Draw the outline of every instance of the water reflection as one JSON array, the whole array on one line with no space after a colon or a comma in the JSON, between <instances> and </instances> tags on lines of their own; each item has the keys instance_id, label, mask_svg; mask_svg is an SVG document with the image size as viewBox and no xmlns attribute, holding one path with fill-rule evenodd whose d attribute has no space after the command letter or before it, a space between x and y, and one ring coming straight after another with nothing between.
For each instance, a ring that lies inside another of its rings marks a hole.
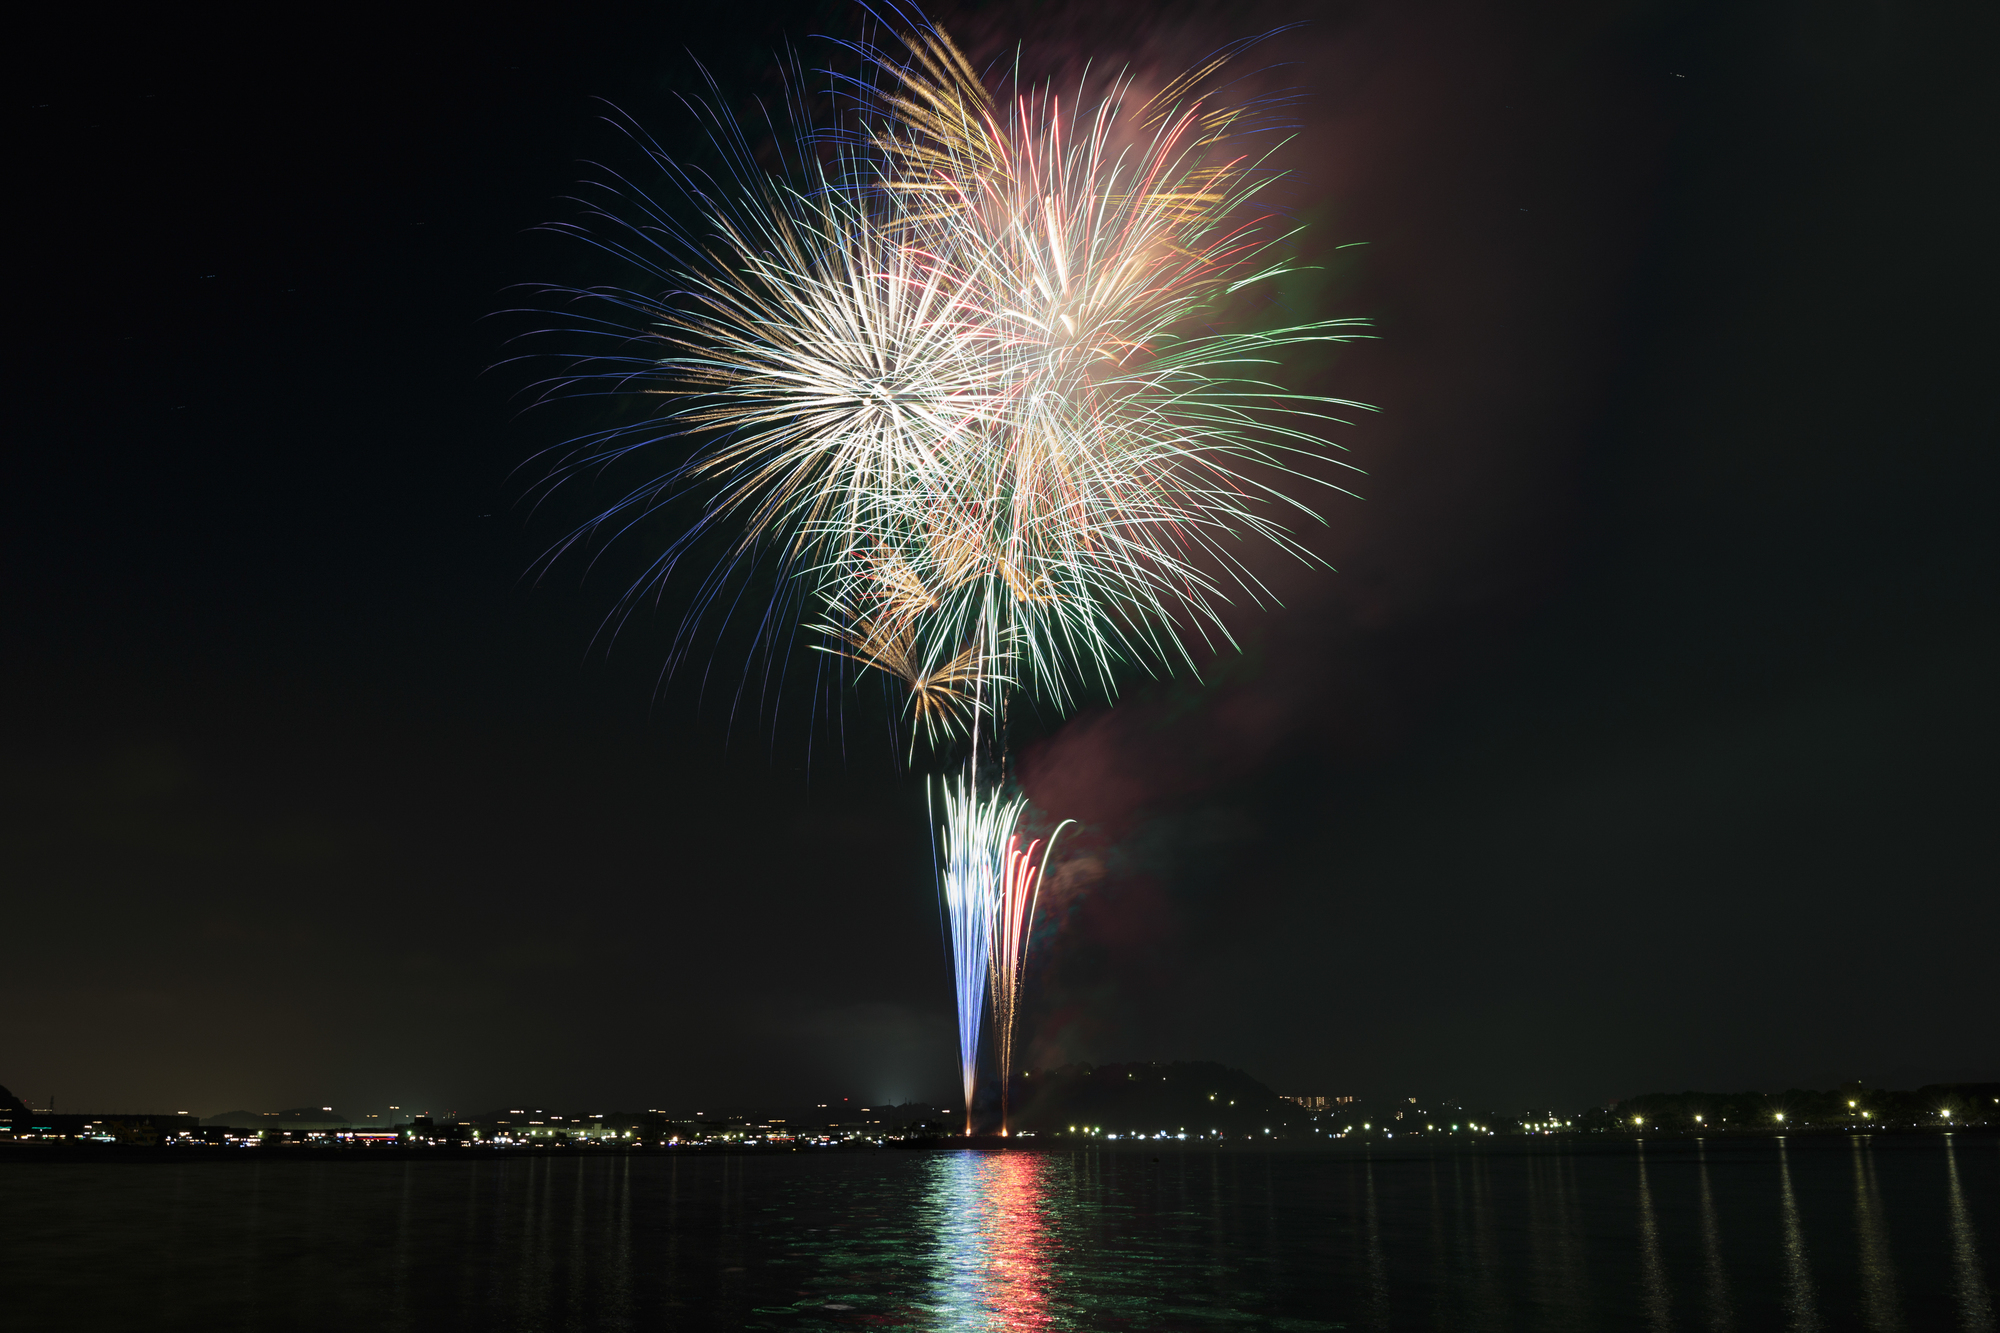
<instances>
[{"instance_id":1,"label":"water reflection","mask_svg":"<svg viewBox=\"0 0 2000 1333\"><path fill-rule=\"evenodd\" d=\"M398 1186L393 1270L389 1284L387 1327L406 1328L409 1322L408 1300L412 1242L412 1164L404 1163Z\"/></svg>"},{"instance_id":2,"label":"water reflection","mask_svg":"<svg viewBox=\"0 0 2000 1333\"><path fill-rule=\"evenodd\" d=\"M1544 1313L1545 1326L1552 1330L1582 1329L1583 1277L1577 1251L1577 1239L1568 1192L1568 1166L1566 1157L1553 1156L1530 1161L1527 1180L1528 1228L1534 1260L1536 1306Z\"/></svg>"},{"instance_id":3,"label":"water reflection","mask_svg":"<svg viewBox=\"0 0 2000 1333\"><path fill-rule=\"evenodd\" d=\"M1946 1135L1945 1144L1949 1217L1955 1285L1962 1329L1969 1333L1992 1333L1995 1327L1991 1301L1980 1262L1972 1219L1964 1197L1953 1137Z\"/></svg>"},{"instance_id":4,"label":"water reflection","mask_svg":"<svg viewBox=\"0 0 2000 1333\"><path fill-rule=\"evenodd\" d=\"M1430 1257L1428 1286L1431 1294L1432 1322L1439 1326L1449 1326L1453 1317L1452 1290L1457 1269L1446 1238L1446 1218L1458 1216L1457 1210L1447 1210L1442 1203L1439 1180L1439 1165L1434 1159L1429 1165L1429 1211ZM1387 1328L1388 1322L1385 1310L1376 1313L1369 1324L1370 1328ZM1376 1220L1371 1206L1370 1216L1371 1232ZM1372 1187L1373 1169L1371 1160L1369 1167L1369 1179Z\"/></svg>"},{"instance_id":5,"label":"water reflection","mask_svg":"<svg viewBox=\"0 0 2000 1333\"><path fill-rule=\"evenodd\" d=\"M547 1175L554 1159L532 1158L525 1174L524 1199L519 1216L520 1232L518 1257L514 1266L514 1285L513 1306L528 1320L538 1321L545 1317L549 1294L549 1212L547 1206Z\"/></svg>"},{"instance_id":6,"label":"water reflection","mask_svg":"<svg viewBox=\"0 0 2000 1333\"><path fill-rule=\"evenodd\" d=\"M1582 1220L1584 1213L1577 1173L1571 1159L1560 1156L1557 1160L1557 1223L1560 1228L1562 1295L1567 1304L1565 1327L1586 1327L1585 1320L1590 1303Z\"/></svg>"},{"instance_id":7,"label":"water reflection","mask_svg":"<svg viewBox=\"0 0 2000 1333\"><path fill-rule=\"evenodd\" d=\"M1819 1325L1806 1245L1793 1185L1785 1139L1780 1136L1778 1143L1785 1282L1785 1303L1789 1317L1789 1327L1801 1333L1814 1333Z\"/></svg>"},{"instance_id":8,"label":"water reflection","mask_svg":"<svg viewBox=\"0 0 2000 1333\"><path fill-rule=\"evenodd\" d=\"M1473 1291L1475 1317L1465 1325L1474 1329L1497 1329L1504 1326L1505 1304L1498 1280L1503 1266L1497 1250L1497 1228L1488 1165L1484 1159L1472 1158L1466 1172L1471 1177L1473 1245Z\"/></svg>"},{"instance_id":9,"label":"water reflection","mask_svg":"<svg viewBox=\"0 0 2000 1333\"><path fill-rule=\"evenodd\" d=\"M1374 1164L1371 1157L1365 1164L1366 1244L1368 1279L1367 1313L1368 1327L1378 1329L1390 1328L1387 1262L1382 1240Z\"/></svg>"},{"instance_id":10,"label":"water reflection","mask_svg":"<svg viewBox=\"0 0 2000 1333\"><path fill-rule=\"evenodd\" d=\"M1710 1182L1705 1141L1697 1140L1697 1155L1700 1223L1702 1236L1705 1282L1708 1300L1708 1325L1719 1333L1733 1326L1733 1317L1726 1271L1723 1266L1719 1225Z\"/></svg>"},{"instance_id":11,"label":"water reflection","mask_svg":"<svg viewBox=\"0 0 2000 1333\"><path fill-rule=\"evenodd\" d=\"M1648 1179L1645 1142L1638 1143L1637 1159L1641 1269L1647 1320L1650 1327L1663 1333L1671 1327L1669 1290L1659 1242L1658 1227Z\"/></svg>"},{"instance_id":12,"label":"water reflection","mask_svg":"<svg viewBox=\"0 0 2000 1333\"><path fill-rule=\"evenodd\" d=\"M1054 1270L1056 1243L1051 1218L1053 1176L1064 1167L1056 1158L1034 1153L965 1153L940 1154L933 1162L926 1210L935 1247L929 1309L939 1330L1003 1330L1045 1328L1056 1322L1052 1309L1057 1281Z\"/></svg>"},{"instance_id":13,"label":"water reflection","mask_svg":"<svg viewBox=\"0 0 2000 1333\"><path fill-rule=\"evenodd\" d=\"M610 1316L603 1326L614 1331L631 1327L633 1316L632 1255L631 1218L631 1158L623 1157L617 1163L617 1185L610 1226L611 1237L607 1250L612 1257L607 1292Z\"/></svg>"},{"instance_id":14,"label":"water reflection","mask_svg":"<svg viewBox=\"0 0 2000 1333\"><path fill-rule=\"evenodd\" d=\"M2000 1158L1983 1139L1907 1138L1852 1142L1844 1138L1629 1144L1434 1154L892 1153L790 1158L561 1155L450 1161L213 1161L156 1168L69 1166L0 1171L0 1275L11 1327L199 1333L351 1328L380 1333L761 1329L774 1333L856 1333L857 1329L1314 1333L1371 1327L1439 1333L1763 1329L1937 1328L1996 1333L1990 1199L2000 1198Z\"/></svg>"},{"instance_id":15,"label":"water reflection","mask_svg":"<svg viewBox=\"0 0 2000 1333\"><path fill-rule=\"evenodd\" d=\"M1894 1269L1883 1224L1870 1138L1857 1137L1850 1140L1855 1192L1855 1219L1865 1326L1880 1333L1897 1333L1902 1328Z\"/></svg>"}]
</instances>

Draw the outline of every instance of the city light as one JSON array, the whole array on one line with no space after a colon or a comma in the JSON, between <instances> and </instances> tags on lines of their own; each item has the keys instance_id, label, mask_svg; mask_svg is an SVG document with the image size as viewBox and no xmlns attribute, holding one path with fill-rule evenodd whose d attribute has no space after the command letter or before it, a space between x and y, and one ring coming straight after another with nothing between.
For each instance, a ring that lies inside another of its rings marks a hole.
<instances>
[{"instance_id":1,"label":"city light","mask_svg":"<svg viewBox=\"0 0 2000 1333\"><path fill-rule=\"evenodd\" d=\"M768 1112L676 1119L659 1109L569 1116L539 1108L430 1119L430 1113L346 1116L335 1111L245 1112L199 1124L189 1112L141 1117L69 1115L56 1124L15 1118L0 1113L0 1141L42 1140L187 1148L374 1148L580 1150L781 1152L846 1147L953 1146L955 1110L900 1105L855 1107L844 1100L766 1120ZM1650 1099L1635 1104L1658 1106L1659 1114L1617 1116L1602 1106L1568 1119L1558 1112L1511 1115L1494 1127L1470 1120L1413 1123L1414 1112L1390 1105L1382 1136L1448 1131L1524 1137L1638 1131L1657 1121L1648 1142L1694 1130L1696 1139L1755 1133L1756 1117L1730 1100L1714 1118L1690 1108L1690 1094L1678 1104ZM1151 1116L1113 1112L1128 1125L1124 1129L1074 1124L1041 1133L1091 1138L1099 1151L1129 1150L1131 1142L1180 1141L1219 1147L1241 1141L1342 1139L1376 1130L1373 1120L1333 1127L1329 1112L1243 1132L1173 1126L1131 1127ZM1949 1087L1928 1089L1921 1098L1907 1092L1870 1092L1871 1108L1862 1110L1859 1099L1826 1092L1784 1098L1801 1116L1802 1133L1835 1128L1842 1103L1873 1132L1924 1128L1949 1135L1960 1127L1956 1099L1942 1106L1935 1097ZM1966 1129L2000 1121L2000 1115L1973 1099L1967 1106ZM1765 1103L1766 1125L1791 1132L1794 1114ZM1204 1096L1214 1105L1229 1100L1213 1092Z\"/></svg>"}]
</instances>

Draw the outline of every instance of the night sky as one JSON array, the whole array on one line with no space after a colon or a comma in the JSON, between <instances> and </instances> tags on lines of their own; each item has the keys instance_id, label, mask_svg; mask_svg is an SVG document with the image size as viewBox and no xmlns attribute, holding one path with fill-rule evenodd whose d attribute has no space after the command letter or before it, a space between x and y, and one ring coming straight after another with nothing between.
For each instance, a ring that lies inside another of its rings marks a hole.
<instances>
[{"instance_id":1,"label":"night sky","mask_svg":"<svg viewBox=\"0 0 2000 1333\"><path fill-rule=\"evenodd\" d=\"M1219 1059L1290 1093L1446 1096L1503 1107L1577 1106L1651 1090L2000 1077L1996 991L1993 190L1990 8L1874 5L1360 3L1309 7L976 5L937 13L983 59L1023 37L1026 68L1070 72L1082 56L1156 70L1294 18L1311 22L1247 61L1264 85L1301 92L1284 208L1312 226L1304 258L1326 266L1285 293L1308 316L1369 315L1381 336L1311 368L1311 385L1383 407L1342 432L1363 499L1321 494L1323 573L1264 562L1285 608L1238 619L1245 654L1024 729L1019 773L1046 810L1085 820L1030 967L1028 1061ZM779 44L856 30L850 6L635 5L318 11L258 29L180 11L112 32L94 12L47 18L13 46L14 189L0 748L0 1084L67 1109L487 1108L522 1098L591 1109L952 1096L956 1055L920 785L859 698L844 719L735 697L741 654L662 681L672 605L606 645L598 633L637 551L526 573L598 492L527 504L542 452L615 407L532 407L515 283L627 281L614 262L535 226L577 217L576 181L644 166L599 97L679 146L699 57L738 106L773 91Z\"/></svg>"}]
</instances>

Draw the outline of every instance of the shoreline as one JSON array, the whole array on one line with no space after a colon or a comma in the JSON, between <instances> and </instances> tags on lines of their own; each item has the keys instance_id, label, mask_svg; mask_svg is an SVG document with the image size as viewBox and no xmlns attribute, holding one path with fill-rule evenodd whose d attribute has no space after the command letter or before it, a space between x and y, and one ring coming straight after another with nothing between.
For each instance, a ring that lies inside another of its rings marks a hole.
<instances>
[{"instance_id":1,"label":"shoreline","mask_svg":"<svg viewBox=\"0 0 2000 1333\"><path fill-rule=\"evenodd\" d=\"M1947 1131L1918 1127L1860 1132L1841 1129L1791 1131L1785 1134L1749 1133L1643 1135L1557 1134L1480 1139L1412 1138L1400 1143L1376 1140L1327 1143L1288 1140L1245 1144L1162 1141L1029 1142L998 1136L961 1136L836 1146L663 1145L490 1147L425 1145L372 1145L368 1146L161 1144L157 1145L0 1141L0 1164L146 1164L297 1161L466 1162L555 1157L780 1157L784 1158L949 1152L1069 1154L1160 1158L1204 1155L1336 1157L1387 1160L1470 1154L1507 1157L1580 1152L1594 1153L1697 1144L1773 1144L1799 1141L1884 1140L1913 1143L1923 1140L2000 1141L2000 1127L1976 1126Z\"/></svg>"}]
</instances>

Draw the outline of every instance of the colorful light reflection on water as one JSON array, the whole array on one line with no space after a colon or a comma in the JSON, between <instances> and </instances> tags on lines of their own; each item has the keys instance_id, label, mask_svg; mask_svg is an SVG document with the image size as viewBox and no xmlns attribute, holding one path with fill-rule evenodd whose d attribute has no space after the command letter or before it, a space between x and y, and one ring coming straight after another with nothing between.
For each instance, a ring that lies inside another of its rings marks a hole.
<instances>
[{"instance_id":1,"label":"colorful light reflection on water","mask_svg":"<svg viewBox=\"0 0 2000 1333\"><path fill-rule=\"evenodd\" d=\"M275 1333L548 1333L552 1330L770 1330L774 1333L1055 1333L1333 1333L1337 1330L1556 1333L1603 1329L1993 1330L2000 1257L2000 1139L1970 1135L1689 1141L1501 1145L1468 1152L963 1151L629 1156L613 1152L406 1162L368 1152L340 1161L246 1152L213 1159L0 1164L0 1279L11 1329Z\"/></svg>"},{"instance_id":2,"label":"colorful light reflection on water","mask_svg":"<svg viewBox=\"0 0 2000 1333\"><path fill-rule=\"evenodd\" d=\"M934 1157L923 1215L937 1243L930 1311L939 1318L937 1328L959 1331L1048 1328L1056 1323L1051 1307L1060 1290L1051 1177L1068 1174L1068 1161L1033 1153L956 1153Z\"/></svg>"}]
</instances>

